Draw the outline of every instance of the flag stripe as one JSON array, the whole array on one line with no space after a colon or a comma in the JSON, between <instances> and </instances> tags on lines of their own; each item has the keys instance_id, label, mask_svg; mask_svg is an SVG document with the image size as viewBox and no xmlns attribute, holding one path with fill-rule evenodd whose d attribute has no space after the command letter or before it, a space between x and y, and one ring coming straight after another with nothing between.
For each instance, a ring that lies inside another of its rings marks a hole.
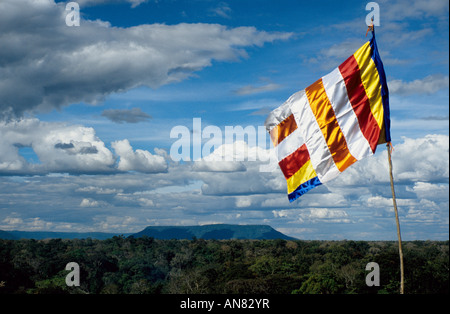
<instances>
[{"instance_id":1,"label":"flag stripe","mask_svg":"<svg viewBox=\"0 0 450 314\"><path fill-rule=\"evenodd\" d=\"M278 161L280 161L296 151L297 149L305 143L300 133L300 129L298 127L296 130L292 132L292 133L276 146L275 145L275 150Z\"/></svg>"},{"instance_id":2,"label":"flag stripe","mask_svg":"<svg viewBox=\"0 0 450 314\"><path fill-rule=\"evenodd\" d=\"M359 67L354 56L350 56L344 63L339 66L339 69L344 79L349 100L357 117L360 129L369 143L373 153L376 148L380 132L379 126L372 113L369 100L367 96L361 79Z\"/></svg>"},{"instance_id":3,"label":"flag stripe","mask_svg":"<svg viewBox=\"0 0 450 314\"><path fill-rule=\"evenodd\" d=\"M265 125L268 132L272 131L273 128L277 127L279 123L280 123L287 118L292 114L291 110L291 106L292 100L295 96L295 94L294 94L285 102L279 107L275 109L270 113L265 122Z\"/></svg>"},{"instance_id":4,"label":"flag stripe","mask_svg":"<svg viewBox=\"0 0 450 314\"><path fill-rule=\"evenodd\" d=\"M288 179L296 173L306 162L310 160L309 154L305 143L294 152L283 159L279 161L279 165L286 179Z\"/></svg>"},{"instance_id":5,"label":"flag stripe","mask_svg":"<svg viewBox=\"0 0 450 314\"><path fill-rule=\"evenodd\" d=\"M282 141L290 134L297 129L297 124L296 124L294 116L292 114L289 116L270 131L270 136L274 145L275 146L276 146Z\"/></svg>"},{"instance_id":6,"label":"flag stripe","mask_svg":"<svg viewBox=\"0 0 450 314\"><path fill-rule=\"evenodd\" d=\"M291 110L295 117L297 124L301 126L298 130L305 142L310 156L311 161L318 176L320 182L324 183L336 177L340 173L334 162L324 137L320 129L317 121L310 106L304 89L302 91L295 93L296 97L292 103Z\"/></svg>"},{"instance_id":7,"label":"flag stripe","mask_svg":"<svg viewBox=\"0 0 450 314\"><path fill-rule=\"evenodd\" d=\"M372 151L368 141L365 137L360 128L360 126L357 122L358 118L348 98L345 82L338 68L337 68L330 73L322 78L323 84L327 95L333 108L337 120L347 142L350 153L358 160L372 154Z\"/></svg>"},{"instance_id":8,"label":"flag stripe","mask_svg":"<svg viewBox=\"0 0 450 314\"><path fill-rule=\"evenodd\" d=\"M333 110L324 88L322 79L320 79L305 89L311 108L327 144L328 148L335 163L340 172L344 171L348 167L352 164L357 161L350 153L344 136L337 121Z\"/></svg>"},{"instance_id":9,"label":"flag stripe","mask_svg":"<svg viewBox=\"0 0 450 314\"><path fill-rule=\"evenodd\" d=\"M383 126L382 130L378 144L386 143L391 141L390 128L390 119L389 98L389 94L386 77L383 64L380 56L378 51L377 44L376 45L374 30L373 32L373 36L370 42L370 46L372 50L372 59L373 59L378 72L381 86L381 95L383 107Z\"/></svg>"},{"instance_id":10,"label":"flag stripe","mask_svg":"<svg viewBox=\"0 0 450 314\"><path fill-rule=\"evenodd\" d=\"M290 202L292 202L302 195L304 194L313 188L322 184L318 178L319 177L315 177L311 179L300 185L296 190L291 193L288 194L288 198Z\"/></svg>"},{"instance_id":11,"label":"flag stripe","mask_svg":"<svg viewBox=\"0 0 450 314\"><path fill-rule=\"evenodd\" d=\"M288 179L287 180L287 186L288 194L292 193L293 192L302 184L310 180L315 177L317 177L317 175L314 169L310 160L307 160L305 164L293 175Z\"/></svg>"},{"instance_id":12,"label":"flag stripe","mask_svg":"<svg viewBox=\"0 0 450 314\"><path fill-rule=\"evenodd\" d=\"M382 129L383 125L383 108L381 96L381 86L377 68L372 58L372 50L370 46L370 42L368 42L356 51L353 55L358 65L360 72L361 80L370 103L370 108L372 113L376 120L380 130Z\"/></svg>"}]
</instances>

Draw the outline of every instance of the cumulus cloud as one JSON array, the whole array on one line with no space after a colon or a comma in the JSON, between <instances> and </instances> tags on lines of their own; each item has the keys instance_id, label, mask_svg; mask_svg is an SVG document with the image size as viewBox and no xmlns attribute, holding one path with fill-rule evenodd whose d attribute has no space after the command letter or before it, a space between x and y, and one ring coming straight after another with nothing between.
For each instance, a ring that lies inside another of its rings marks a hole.
<instances>
[{"instance_id":1,"label":"cumulus cloud","mask_svg":"<svg viewBox=\"0 0 450 314\"><path fill-rule=\"evenodd\" d=\"M435 184L427 182L417 182L411 187L407 187L407 191L414 192L418 198L424 198L433 199L439 201L448 201L449 192L449 188L448 184Z\"/></svg>"},{"instance_id":2,"label":"cumulus cloud","mask_svg":"<svg viewBox=\"0 0 450 314\"><path fill-rule=\"evenodd\" d=\"M422 79L418 79L410 82L405 82L401 80L391 80L389 83L389 91L393 94L403 95L424 94L432 94L440 90L449 88L449 76L445 76L440 74L434 74L426 77Z\"/></svg>"},{"instance_id":3,"label":"cumulus cloud","mask_svg":"<svg viewBox=\"0 0 450 314\"><path fill-rule=\"evenodd\" d=\"M434 182L448 182L449 176L449 135L430 134L420 138L403 138L403 142L395 145L392 155L393 171L395 181L399 183L412 183L421 181ZM386 149L381 145L377 147L381 152L375 156L361 160L347 169L337 178L328 184L329 187L347 185L353 186L384 183L389 183L389 173Z\"/></svg>"},{"instance_id":4,"label":"cumulus cloud","mask_svg":"<svg viewBox=\"0 0 450 314\"><path fill-rule=\"evenodd\" d=\"M2 135L2 141L0 144L0 172L4 173L19 174L34 174L54 172L89 173L109 172L114 169L110 168L114 165L115 159L113 155L101 140L97 137L93 128L86 127L79 125L68 125L64 123L57 123L43 122L36 119L24 119L10 122L0 122L0 132ZM19 153L18 147L31 147L39 158L41 164L29 164Z\"/></svg>"},{"instance_id":5,"label":"cumulus cloud","mask_svg":"<svg viewBox=\"0 0 450 314\"><path fill-rule=\"evenodd\" d=\"M327 223L331 222L338 223L351 223L352 221L348 214L345 210L332 209L324 208L314 208L310 209L302 209L280 210L273 210L272 213L275 218L286 218L298 220L302 223L313 223L323 222Z\"/></svg>"},{"instance_id":6,"label":"cumulus cloud","mask_svg":"<svg viewBox=\"0 0 450 314\"><path fill-rule=\"evenodd\" d=\"M245 47L261 46L265 43L289 38L291 34L260 31L253 27L243 27L231 28L215 24L185 24L169 25L161 24L143 25L126 28L112 27L107 22L82 20L79 27L68 27L65 23L65 3L56 3L52 0L35 1L29 0L5 0L0 3L0 23L2 48L0 54L0 110L3 115L21 115L25 112L40 109L51 109L79 102L97 103L110 94L124 91L140 86L155 88L190 77L193 73L211 65L213 60L226 61L236 60L246 56Z\"/></svg>"},{"instance_id":7,"label":"cumulus cloud","mask_svg":"<svg viewBox=\"0 0 450 314\"><path fill-rule=\"evenodd\" d=\"M118 169L122 171L128 171L153 172L162 172L167 170L167 164L164 157L157 155L153 155L149 152L144 150L138 149L134 152L128 140L126 139L120 141L116 141L111 144L116 153L120 158L118 166Z\"/></svg>"},{"instance_id":8,"label":"cumulus cloud","mask_svg":"<svg viewBox=\"0 0 450 314\"><path fill-rule=\"evenodd\" d=\"M277 175L281 173L277 167L277 163L268 163L274 159L273 151L256 146L251 146L244 141L238 140L230 144L222 144L209 155L198 161L195 161L192 169L197 172L196 177L203 181L202 192L207 195L225 195L260 194L264 193L277 192L285 190L285 180ZM241 180L244 175L246 180ZM209 172L215 172L213 176Z\"/></svg>"},{"instance_id":9,"label":"cumulus cloud","mask_svg":"<svg viewBox=\"0 0 450 314\"><path fill-rule=\"evenodd\" d=\"M80 206L81 207L97 207L101 204L98 201L85 198L81 201Z\"/></svg>"},{"instance_id":10,"label":"cumulus cloud","mask_svg":"<svg viewBox=\"0 0 450 314\"><path fill-rule=\"evenodd\" d=\"M236 207L240 208L243 207L249 207L252 203L250 197L243 197L241 196L236 198Z\"/></svg>"},{"instance_id":11,"label":"cumulus cloud","mask_svg":"<svg viewBox=\"0 0 450 314\"><path fill-rule=\"evenodd\" d=\"M147 151L138 149L134 152L128 140L117 141L112 143L116 156L108 149L103 141L98 138L94 129L80 125L73 125L62 123L44 122L34 118L17 120L8 122L0 121L0 131L2 138L0 145L0 174L22 175L55 173L90 174L107 173L112 174L121 171L163 172L167 170L167 166L164 156L154 155ZM20 147L30 147L38 157L40 163L29 163L19 152ZM120 159L116 166L117 155Z\"/></svg>"},{"instance_id":12,"label":"cumulus cloud","mask_svg":"<svg viewBox=\"0 0 450 314\"><path fill-rule=\"evenodd\" d=\"M439 182L448 182L449 176L449 135L428 135L424 137L416 139L405 138L403 143L396 145L393 157L394 172L399 180Z\"/></svg>"},{"instance_id":13,"label":"cumulus cloud","mask_svg":"<svg viewBox=\"0 0 450 314\"><path fill-rule=\"evenodd\" d=\"M204 156L199 160L194 161L192 168L193 171L206 172L227 172L246 171L247 169L245 161L254 161L259 165L261 160L265 160L269 159L269 152L262 148L255 146L251 147L250 148L246 141L238 140L230 144L227 143L220 145L209 154L210 155Z\"/></svg>"}]
</instances>

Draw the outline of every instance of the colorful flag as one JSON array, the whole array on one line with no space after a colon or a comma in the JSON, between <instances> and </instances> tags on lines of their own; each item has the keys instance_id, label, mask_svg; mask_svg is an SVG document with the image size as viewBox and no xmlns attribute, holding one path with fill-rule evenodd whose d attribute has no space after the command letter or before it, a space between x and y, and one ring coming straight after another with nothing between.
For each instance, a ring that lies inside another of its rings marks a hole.
<instances>
[{"instance_id":1,"label":"colorful flag","mask_svg":"<svg viewBox=\"0 0 450 314\"><path fill-rule=\"evenodd\" d=\"M313 188L334 178L355 162L363 158L374 154L378 144L390 142L390 122L388 89L383 65L378 52L373 30L372 39L366 43L337 68L308 87L294 94L283 104L270 113L265 123L277 152L279 166L287 181L288 197L291 202Z\"/></svg>"}]
</instances>

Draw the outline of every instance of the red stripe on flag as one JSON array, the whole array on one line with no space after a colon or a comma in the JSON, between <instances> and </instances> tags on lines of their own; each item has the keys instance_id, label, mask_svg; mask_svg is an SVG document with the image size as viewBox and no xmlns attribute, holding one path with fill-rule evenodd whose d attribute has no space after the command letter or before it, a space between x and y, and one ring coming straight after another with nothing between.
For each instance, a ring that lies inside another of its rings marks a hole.
<instances>
[{"instance_id":1,"label":"red stripe on flag","mask_svg":"<svg viewBox=\"0 0 450 314\"><path fill-rule=\"evenodd\" d=\"M353 55L338 67L344 79L349 100L357 117L361 131L369 143L372 150L374 153L380 136L380 129L370 109L370 103L361 80L360 70L357 61Z\"/></svg>"},{"instance_id":2,"label":"red stripe on flag","mask_svg":"<svg viewBox=\"0 0 450 314\"><path fill-rule=\"evenodd\" d=\"M288 179L298 171L310 158L310 156L305 144L301 145L296 151L286 157L279 162L279 165L286 179Z\"/></svg>"}]
</instances>

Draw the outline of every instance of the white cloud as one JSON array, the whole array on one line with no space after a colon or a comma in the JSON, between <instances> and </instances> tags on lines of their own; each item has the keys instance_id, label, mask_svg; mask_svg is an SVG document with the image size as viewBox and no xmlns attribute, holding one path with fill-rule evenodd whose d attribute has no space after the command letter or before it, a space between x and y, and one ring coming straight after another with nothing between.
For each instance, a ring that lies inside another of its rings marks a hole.
<instances>
[{"instance_id":1,"label":"white cloud","mask_svg":"<svg viewBox=\"0 0 450 314\"><path fill-rule=\"evenodd\" d=\"M93 193L101 195L110 194L114 194L121 193L122 191L122 189L117 189L105 188L93 186L87 186L85 187L81 187L76 190L78 192L82 192Z\"/></svg>"},{"instance_id":2,"label":"white cloud","mask_svg":"<svg viewBox=\"0 0 450 314\"><path fill-rule=\"evenodd\" d=\"M330 209L332 210L325 208L316 208L318 209L314 209L310 210L310 212L308 216L308 218L312 219L316 218L321 219L333 219L347 217L348 215L346 211L342 210Z\"/></svg>"},{"instance_id":3,"label":"white cloud","mask_svg":"<svg viewBox=\"0 0 450 314\"><path fill-rule=\"evenodd\" d=\"M141 86L147 86L155 88L190 77L193 73L211 65L213 60L224 61L232 61L247 56L244 48L252 46L261 46L265 43L289 38L291 34L259 31L253 27L244 27L230 28L216 24L187 24L167 25L163 24L141 25L127 28L113 27L107 24L94 21L82 20L79 27L68 27L65 23L65 3L55 4L52 0L38 1L27 1L5 0L0 3L0 23L2 48L0 54L0 114L21 116L24 112L38 109L51 109L79 102L96 103L113 93L121 92Z\"/></svg>"},{"instance_id":4,"label":"white cloud","mask_svg":"<svg viewBox=\"0 0 450 314\"><path fill-rule=\"evenodd\" d=\"M128 140L116 141L111 144L119 158L119 162L116 167L116 158L113 154L97 136L93 128L77 125L69 125L64 123L44 122L34 119L22 119L9 122L0 121L0 131L2 138L0 145L0 173L9 174L43 174L55 172L80 174L85 173L115 173L119 171L163 172L167 170L167 164L164 157L159 155L153 155L149 152L141 149L133 150ZM19 147L31 147L39 159L40 163L29 163L19 153ZM159 154L164 153L158 149Z\"/></svg>"},{"instance_id":5,"label":"white cloud","mask_svg":"<svg viewBox=\"0 0 450 314\"><path fill-rule=\"evenodd\" d=\"M241 197L236 197L236 207L240 208L244 207L248 207L251 206L252 202L250 197L244 196L239 196Z\"/></svg>"},{"instance_id":6,"label":"white cloud","mask_svg":"<svg viewBox=\"0 0 450 314\"><path fill-rule=\"evenodd\" d=\"M122 171L129 171L152 172L163 172L167 170L167 164L164 157L157 155L153 155L149 152L144 150L138 149L134 152L128 140L126 139L120 141L116 141L111 144L116 153L120 158L118 166L118 169Z\"/></svg>"},{"instance_id":7,"label":"white cloud","mask_svg":"<svg viewBox=\"0 0 450 314\"><path fill-rule=\"evenodd\" d=\"M34 217L36 218L29 219L31 220L27 223L29 230L47 230L51 228L52 228L53 224L52 222L45 221L38 217Z\"/></svg>"},{"instance_id":8,"label":"white cloud","mask_svg":"<svg viewBox=\"0 0 450 314\"><path fill-rule=\"evenodd\" d=\"M100 203L98 201L85 198L81 201L81 202L79 206L82 207L96 207L100 206Z\"/></svg>"},{"instance_id":9,"label":"white cloud","mask_svg":"<svg viewBox=\"0 0 450 314\"><path fill-rule=\"evenodd\" d=\"M435 184L427 182L415 182L413 187L407 187L406 190L413 192L417 195L418 198L427 198L442 201L448 200L449 192L449 184Z\"/></svg>"},{"instance_id":10,"label":"white cloud","mask_svg":"<svg viewBox=\"0 0 450 314\"><path fill-rule=\"evenodd\" d=\"M8 228L9 227L22 224L23 222L24 221L20 218L14 217L8 217L1 221L9 226L6 228L6 229L10 229Z\"/></svg>"},{"instance_id":11,"label":"white cloud","mask_svg":"<svg viewBox=\"0 0 450 314\"><path fill-rule=\"evenodd\" d=\"M405 138L403 143L396 145L393 156L394 173L399 180L424 181L436 182L444 180L448 182L449 176L449 135L428 135L422 138L414 139Z\"/></svg>"},{"instance_id":12,"label":"white cloud","mask_svg":"<svg viewBox=\"0 0 450 314\"><path fill-rule=\"evenodd\" d=\"M280 207L285 207L289 206L289 201L287 195L283 195L281 196L273 196L266 199L262 201L261 206L264 207L275 207L273 208Z\"/></svg>"},{"instance_id":13,"label":"white cloud","mask_svg":"<svg viewBox=\"0 0 450 314\"><path fill-rule=\"evenodd\" d=\"M232 10L227 3L221 2L220 2L217 7L216 7L210 11L215 15L228 19L232 18L231 17L230 14L232 11Z\"/></svg>"},{"instance_id":14,"label":"white cloud","mask_svg":"<svg viewBox=\"0 0 450 314\"><path fill-rule=\"evenodd\" d=\"M405 82L401 80L393 80L389 81L389 89L390 93L395 94L402 95L425 94L432 94L442 89L449 89L449 76L445 76L440 74L434 74L426 77L422 79L417 79L413 81L409 82Z\"/></svg>"},{"instance_id":15,"label":"white cloud","mask_svg":"<svg viewBox=\"0 0 450 314\"><path fill-rule=\"evenodd\" d=\"M382 11L382 19L390 21L402 21L413 18L434 17L441 17L447 15L448 18L449 5L448 1L434 0L422 1L418 1L400 0L396 1L381 0L379 6L386 9Z\"/></svg>"},{"instance_id":16,"label":"white cloud","mask_svg":"<svg viewBox=\"0 0 450 314\"><path fill-rule=\"evenodd\" d=\"M97 230L108 232L114 231L117 232L124 232L121 230L128 230L125 232L129 232L130 228L133 228L133 224L134 225L138 222L136 218L131 216L106 216L108 217L103 217L100 219L96 219L97 221L95 224Z\"/></svg>"},{"instance_id":17,"label":"white cloud","mask_svg":"<svg viewBox=\"0 0 450 314\"><path fill-rule=\"evenodd\" d=\"M31 174L36 173L61 172L86 173L95 172L110 172L115 161L113 154L106 148L104 143L96 136L93 128L86 127L78 125L69 125L62 123L56 123L42 122L36 119L23 119L10 122L0 122L0 129L2 136L2 140L0 144L0 171L4 173ZM31 147L39 158L40 164L29 164L23 157L19 155L18 147Z\"/></svg>"},{"instance_id":18,"label":"white cloud","mask_svg":"<svg viewBox=\"0 0 450 314\"><path fill-rule=\"evenodd\" d=\"M199 160L194 161L192 168L193 171L208 172L227 172L246 171L248 166L261 164L260 160L264 161L269 159L269 151L256 146L251 147L244 141L238 140L230 144L223 144L217 147L213 152Z\"/></svg>"},{"instance_id":19,"label":"white cloud","mask_svg":"<svg viewBox=\"0 0 450 314\"><path fill-rule=\"evenodd\" d=\"M395 145L392 154L392 159L394 179L395 183L414 182L448 182L449 176L449 135L430 134L423 137L414 139L410 138L403 138L403 142ZM347 169L337 178L328 184L330 186L336 186L349 185L354 186L359 185L363 186L368 184L389 183L389 172L386 148L382 144L377 147L381 152L374 156L359 161Z\"/></svg>"},{"instance_id":20,"label":"white cloud","mask_svg":"<svg viewBox=\"0 0 450 314\"><path fill-rule=\"evenodd\" d=\"M282 86L281 85L273 83L269 83L267 84L258 86L250 85L245 86L240 88L235 91L236 94L241 95L247 95L265 92L269 91L273 91L280 88Z\"/></svg>"},{"instance_id":21,"label":"white cloud","mask_svg":"<svg viewBox=\"0 0 450 314\"><path fill-rule=\"evenodd\" d=\"M351 223L352 221L348 214L345 210L338 209L318 208L302 209L294 208L296 209L282 210L273 210L272 213L275 218L279 218L288 219L293 221L297 221L303 224L330 223L330 222L339 223Z\"/></svg>"},{"instance_id":22,"label":"white cloud","mask_svg":"<svg viewBox=\"0 0 450 314\"><path fill-rule=\"evenodd\" d=\"M194 171L203 172L228 172L245 171L246 169L244 163L240 162L232 161L213 161L201 160L199 161L195 161L192 167L193 172Z\"/></svg>"}]
</instances>

